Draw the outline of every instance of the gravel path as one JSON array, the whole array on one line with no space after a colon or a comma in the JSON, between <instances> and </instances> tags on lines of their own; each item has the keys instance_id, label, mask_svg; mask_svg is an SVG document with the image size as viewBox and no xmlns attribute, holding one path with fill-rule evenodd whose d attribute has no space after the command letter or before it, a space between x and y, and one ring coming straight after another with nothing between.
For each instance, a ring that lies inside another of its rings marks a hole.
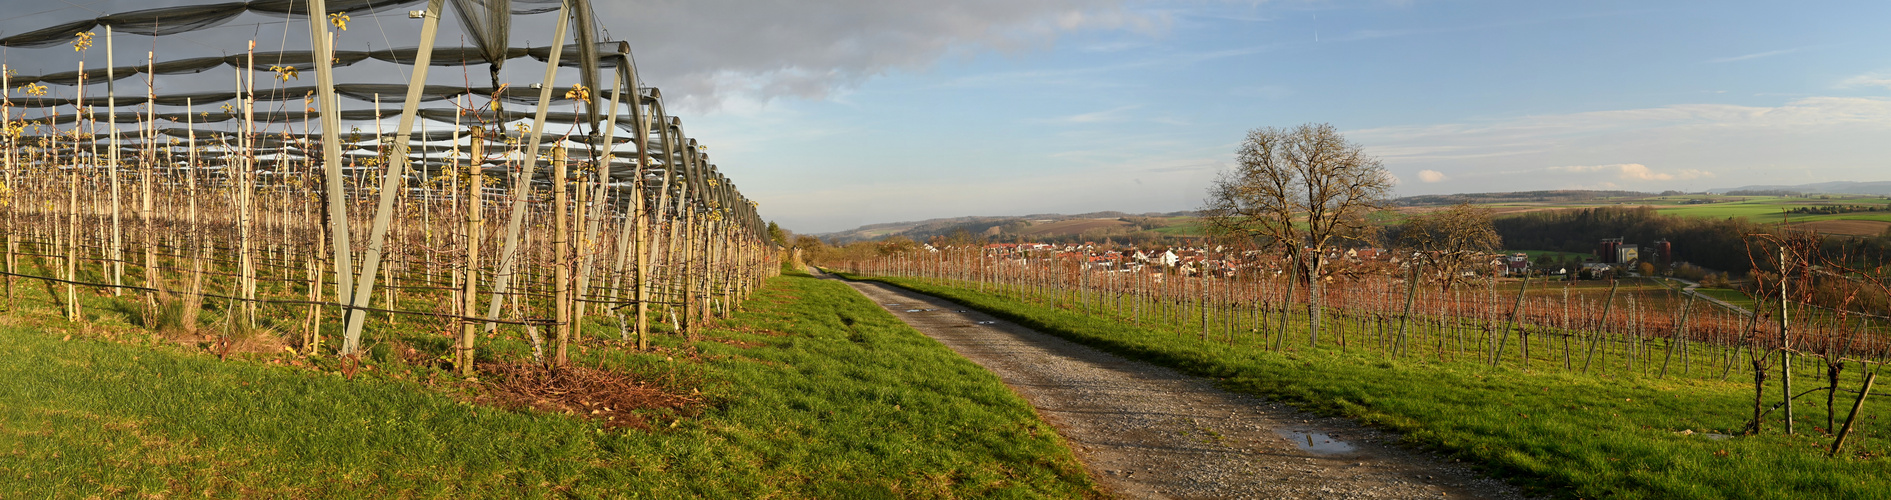
<instances>
[{"instance_id":1,"label":"gravel path","mask_svg":"<svg viewBox=\"0 0 1891 500\"><path fill-rule=\"evenodd\" d=\"M879 283L848 282L853 287L918 330L995 373L1065 436L1096 480L1118 496L1132 498L1380 499L1385 498L1523 498L1512 487L1435 456L1386 444L1398 436L1365 428L1343 419L1321 418L1261 398L1222 391L1209 381L1145 363L1128 360L997 319L938 298Z\"/></svg>"}]
</instances>

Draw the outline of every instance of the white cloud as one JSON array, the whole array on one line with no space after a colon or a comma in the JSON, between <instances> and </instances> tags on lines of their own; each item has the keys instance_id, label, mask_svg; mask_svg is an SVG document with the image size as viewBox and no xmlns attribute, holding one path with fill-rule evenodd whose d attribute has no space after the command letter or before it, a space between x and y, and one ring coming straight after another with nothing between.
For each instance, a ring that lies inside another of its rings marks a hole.
<instances>
[{"instance_id":1,"label":"white cloud","mask_svg":"<svg viewBox=\"0 0 1891 500\"><path fill-rule=\"evenodd\" d=\"M1114 122L1125 120L1124 113L1142 107L1138 105L1130 105L1110 109L1061 117L1048 121L1059 123L1082 124Z\"/></svg>"},{"instance_id":2,"label":"white cloud","mask_svg":"<svg viewBox=\"0 0 1891 500\"><path fill-rule=\"evenodd\" d=\"M1364 145L1390 168L1407 173L1430 169L1453 174L1449 183L1416 183L1401 189L1405 194L1543 189L1576 189L1697 190L1745 184L1785 184L1842 180L1870 181L1886 179L1884 158L1891 157L1891 143L1881 139L1891 133L1891 98L1851 97L1808 97L1766 107L1723 104L1682 104L1658 107L1513 117L1440 124L1373 128L1345 132L1349 139Z\"/></svg>"},{"instance_id":3,"label":"white cloud","mask_svg":"<svg viewBox=\"0 0 1891 500\"><path fill-rule=\"evenodd\" d=\"M764 100L784 96L821 98L838 89L852 88L873 77L893 71L923 69L944 57L981 50L1019 50L1046 46L1064 33L1093 29L1120 29L1145 33L1162 32L1170 24L1166 14L1125 10L1122 0L973 0L950 2L929 2L918 0L837 0L818 2L756 2L748 0L701 0L689 2L596 2L601 24L610 28L614 37L630 41L645 79L694 108L710 109L732 96L750 96Z\"/></svg>"},{"instance_id":4,"label":"white cloud","mask_svg":"<svg viewBox=\"0 0 1891 500\"><path fill-rule=\"evenodd\" d=\"M1787 49L1767 51L1727 57L1709 59L1707 62L1712 63L1724 63L1755 59L1791 53L1801 50L1799 47L1792 49Z\"/></svg>"},{"instance_id":5,"label":"white cloud","mask_svg":"<svg viewBox=\"0 0 1891 500\"><path fill-rule=\"evenodd\" d=\"M1626 180L1655 181L1684 180L1715 177L1714 173L1695 169L1684 169L1671 173L1655 171L1642 164L1636 163L1597 165L1587 166L1567 166L1547 167L1545 171L1556 172L1579 173L1615 173L1619 179Z\"/></svg>"},{"instance_id":6,"label":"white cloud","mask_svg":"<svg viewBox=\"0 0 1891 500\"><path fill-rule=\"evenodd\" d=\"M1270 100L1276 100L1291 96L1294 94L1293 88L1281 85L1263 85L1261 86L1254 86L1238 87L1229 91L1234 95L1242 97L1257 97Z\"/></svg>"},{"instance_id":7,"label":"white cloud","mask_svg":"<svg viewBox=\"0 0 1891 500\"><path fill-rule=\"evenodd\" d=\"M1839 88L1880 87L1891 89L1891 78L1878 73L1874 73L1854 76L1841 81L1835 86Z\"/></svg>"},{"instance_id":8,"label":"white cloud","mask_svg":"<svg viewBox=\"0 0 1891 500\"><path fill-rule=\"evenodd\" d=\"M1420 180L1425 183L1433 183L1440 182L1447 179L1446 175L1438 171L1427 169L1419 171L1417 175Z\"/></svg>"},{"instance_id":9,"label":"white cloud","mask_svg":"<svg viewBox=\"0 0 1891 500\"><path fill-rule=\"evenodd\" d=\"M1429 160L1493 157L1536 154L1552 151L1581 139L1638 131L1680 131L1692 134L1751 132L1809 133L1836 128L1891 128L1891 99L1856 97L1810 97L1771 107L1718 104L1683 104L1662 107L1528 116L1479 122L1373 128L1346 132L1349 138L1371 147L1374 153L1388 160L1420 159Z\"/></svg>"}]
</instances>

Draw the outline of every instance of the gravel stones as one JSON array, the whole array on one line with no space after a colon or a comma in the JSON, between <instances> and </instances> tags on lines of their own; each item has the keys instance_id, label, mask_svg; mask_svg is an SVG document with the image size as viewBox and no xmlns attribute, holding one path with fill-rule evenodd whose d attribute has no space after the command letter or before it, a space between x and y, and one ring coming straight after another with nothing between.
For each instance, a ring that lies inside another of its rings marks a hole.
<instances>
[{"instance_id":1,"label":"gravel stones","mask_svg":"<svg viewBox=\"0 0 1891 500\"><path fill-rule=\"evenodd\" d=\"M1256 397L1219 390L1211 381L1140 362L1128 360L962 308L945 300L874 282L848 283L915 328L998 375L1066 439L1095 480L1120 497L1137 498L1392 499L1417 498L1523 498L1513 487L1432 455L1388 445L1399 437L1342 420L1320 417Z\"/></svg>"}]
</instances>

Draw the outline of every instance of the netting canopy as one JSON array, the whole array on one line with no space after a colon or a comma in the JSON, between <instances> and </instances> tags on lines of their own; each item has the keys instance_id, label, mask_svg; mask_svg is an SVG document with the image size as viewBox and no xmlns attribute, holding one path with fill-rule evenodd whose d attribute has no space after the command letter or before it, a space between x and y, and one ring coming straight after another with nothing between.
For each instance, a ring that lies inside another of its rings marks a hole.
<instances>
[{"instance_id":1,"label":"netting canopy","mask_svg":"<svg viewBox=\"0 0 1891 500\"><path fill-rule=\"evenodd\" d=\"M71 234L111 234L95 246L113 251L110 286L123 288L124 249L145 248L148 288L163 287L164 262L219 252L259 259L306 254L309 269L332 269L335 294L347 315L345 354L355 350L385 254L399 267L459 252L467 297L485 287L493 300L483 313L461 305L457 316L501 323L501 301L547 286L585 297L587 287L612 287L633 276L634 299L611 291L610 302L644 307L650 290L666 286L678 304L708 303L710 291L694 289L728 262L757 266L766 230L754 208L666 109L660 91L639 79L628 43L608 39L588 0L261 0L152 8L79 19L43 20L25 27L1 24L0 119L6 126L0 209L9 237L53 227L67 236L32 244L71 251L87 243ZM244 266L234 299L257 305L256 269ZM136 200L136 245L120 239L127 200ZM542 264L579 273L554 279L519 269ZM259 230L284 247L273 254L257 251ZM561 317L520 319L513 324L570 325ZM316 280L310 280L302 303L322 304ZM577 307L567 294L558 308ZM105 200L89 209L79 200Z\"/></svg>"},{"instance_id":2,"label":"netting canopy","mask_svg":"<svg viewBox=\"0 0 1891 500\"><path fill-rule=\"evenodd\" d=\"M257 0L147 9L74 20L0 37L0 47L41 50L30 61L78 59L62 72L26 73L10 67L7 75L8 121L20 130L23 144L56 137L76 127L117 127L118 133L92 133L54 148L55 157L87 158L100 140L122 151L157 151L164 154L120 158L121 165L141 161L183 162L177 155L194 146L223 145L227 134L320 139L323 115L335 117L355 137L394 146L392 122L404 118L421 122L405 131L416 149L470 151L471 134L444 137L423 134L441 128L490 128L481 138L486 149L575 146L587 148L586 156L618 168L604 175L611 179L672 178L679 182L669 190L686 191L692 182L712 178L713 165L691 170L687 139L664 112L659 93L638 81L627 42L599 40L588 0L449 0L461 46L422 45L412 29L388 29L384 23L406 21L420 12L403 9L428 6L421 0L329 0L323 9L335 36L346 32L340 15L359 28L374 19L383 46L354 50L329 47L325 52L335 79L327 92L307 82L320 65L313 42L295 46L289 35L308 20L308 0ZM284 34L274 48L260 35L206 54L184 50L109 57L109 65L96 64L94 51L114 45L112 38L196 36L265 25L277 26ZM319 168L323 160L313 145L257 161L266 168ZM424 58L426 66L462 70L457 82L413 81L414 66ZM542 71L555 59L562 70L545 72L555 81L505 81L531 74L507 62L529 60L533 71ZM554 45L514 46L515 38L543 38L555 27L571 32ZM427 178L444 165L438 157L415 163L414 175ZM599 148L605 128L627 137ZM90 36L88 49L66 50L80 36ZM197 130L182 137L152 130ZM732 197L717 204L747 205ZM31 51L12 51L11 60ZM526 137L545 129L545 137ZM410 97L418 102L407 112Z\"/></svg>"}]
</instances>

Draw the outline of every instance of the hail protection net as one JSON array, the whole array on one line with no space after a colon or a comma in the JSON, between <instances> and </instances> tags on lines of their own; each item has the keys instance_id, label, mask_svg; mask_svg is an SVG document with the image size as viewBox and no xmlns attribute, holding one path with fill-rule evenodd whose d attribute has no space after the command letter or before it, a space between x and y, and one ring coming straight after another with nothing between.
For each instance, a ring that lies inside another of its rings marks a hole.
<instances>
[{"instance_id":1,"label":"hail protection net","mask_svg":"<svg viewBox=\"0 0 1891 500\"><path fill-rule=\"evenodd\" d=\"M640 85L626 42L599 39L592 6L584 0L446 0L440 23L456 23L462 32L429 48L427 64L443 73L469 75L459 84L408 81L422 55L408 8L427 8L423 0L328 0L325 7L333 35L354 42L325 55L336 75L333 98L321 97L314 73L322 56L309 49L306 35L250 38L248 46L220 46L142 54L140 37L191 37L199 33L256 30L269 25L288 34L309 24L308 0L263 0L142 9L56 23L20 32L0 32L0 47L73 55L62 47L88 35L95 52L117 39L116 64L72 64L59 71L7 73L6 119L14 146L30 145L42 161L83 163L95 168L115 155L120 170L155 164L174 174L226 175L242 167L273 178L321 170L324 140L338 141L350 172L384 168L401 119L409 119L409 176L424 183L461 163L480 163L486 171L516 177L529 155L528 131L543 123L542 156L561 150L568 157L600 165L584 171L615 193L630 193L638 182L648 183L633 196L675 201L642 201L651 208L683 213L688 203L734 203L739 194L714 194L731 186L663 108L659 91ZM556 49L561 72L547 93L538 78ZM559 21L570 30L560 50L543 43ZM326 115L342 121L342 132L325 138L320 120ZM532 46L513 46L515 29L533 29ZM551 183L550 170L539 167L528 182ZM502 192L520 187L510 178L491 187ZM411 94L416 109L403 116ZM379 33L356 35L370 26ZM472 157L476 141L483 157ZM355 31L342 30L351 18Z\"/></svg>"}]
</instances>

